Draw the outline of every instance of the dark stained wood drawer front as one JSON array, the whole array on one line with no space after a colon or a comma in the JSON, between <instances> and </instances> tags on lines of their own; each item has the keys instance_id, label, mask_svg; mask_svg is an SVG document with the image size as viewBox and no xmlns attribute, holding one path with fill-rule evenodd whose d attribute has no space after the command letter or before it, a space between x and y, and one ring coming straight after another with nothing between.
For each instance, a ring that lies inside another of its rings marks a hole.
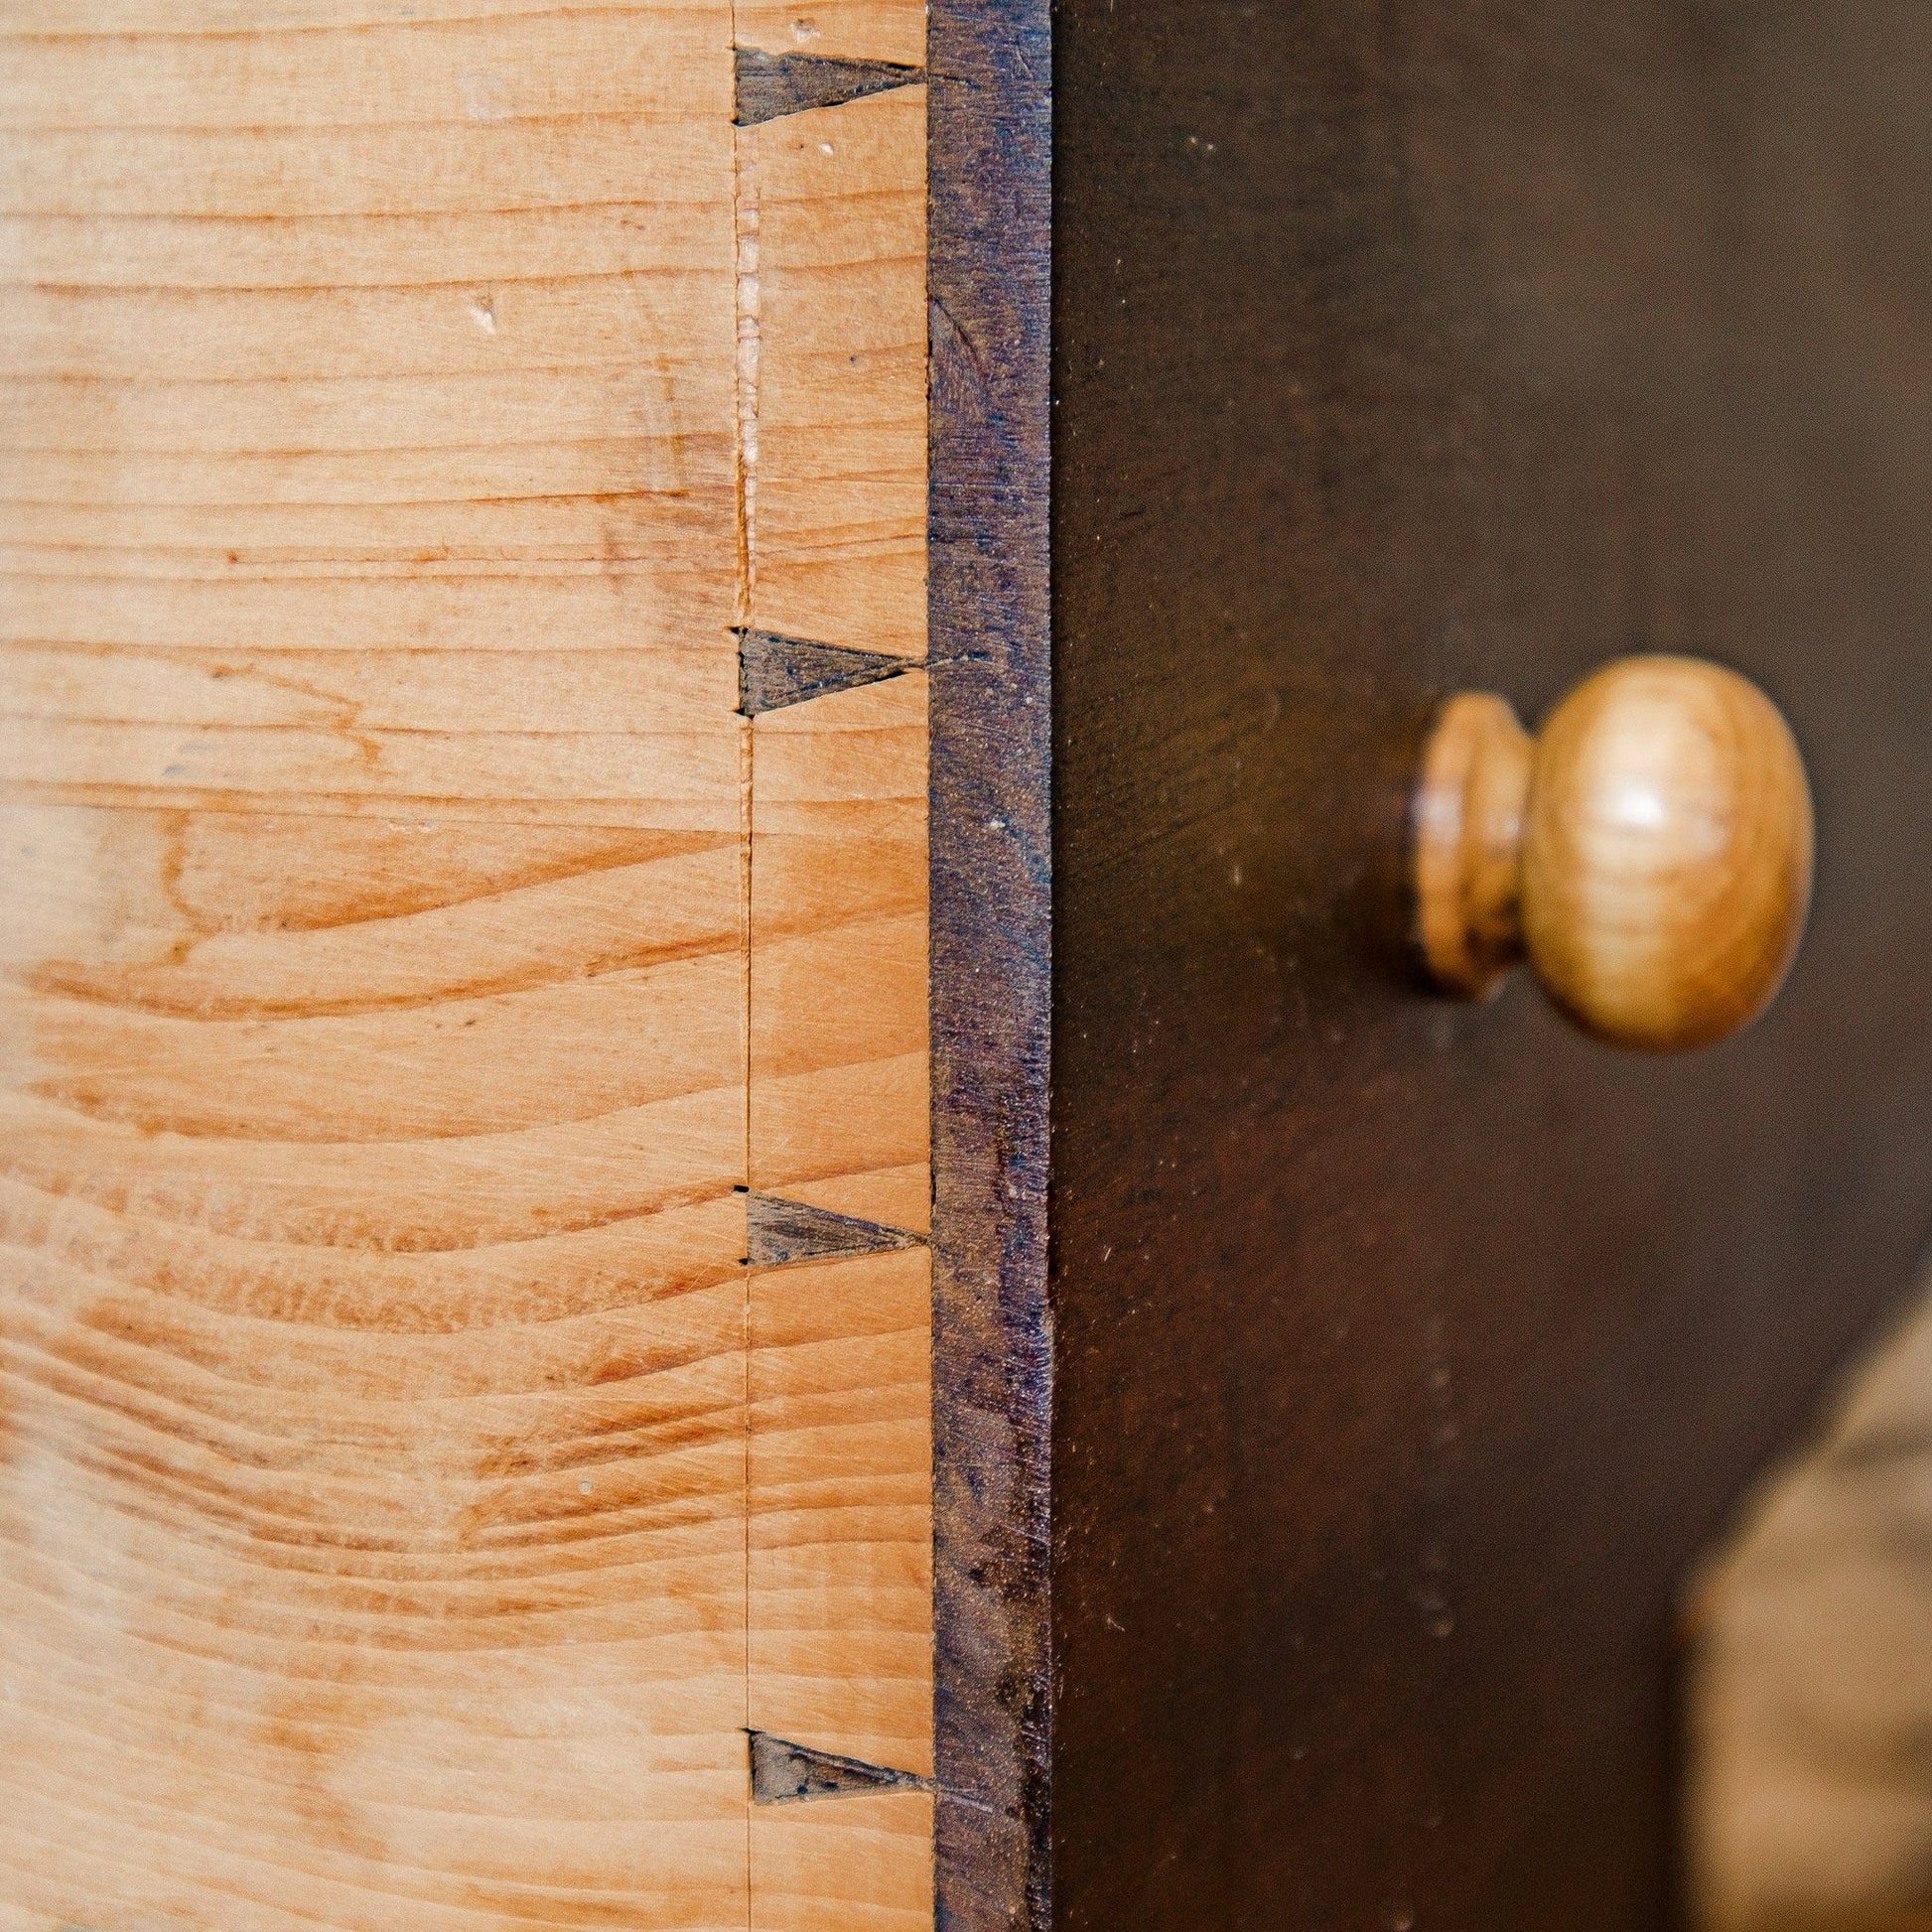
<instances>
[{"instance_id":1,"label":"dark stained wood drawer front","mask_svg":"<svg viewBox=\"0 0 1932 1932\"><path fill-rule=\"evenodd\" d=\"M1671 1658L1681 1581L1769 1453L1792 1441L1846 1350L1908 1289L1932 1213L1932 1031L1926 1024L1932 750L1932 252L1919 208L1932 171L1932 21L1912 5L1402 2L1380 8L1070 3L1056 12L1054 1432L1054 1884L1064 1925L1634 1932L1673 1922L1677 1730ZM1400 979L1402 818L1427 714L1451 689L1502 691L1533 721L1591 666L1646 649L1710 655L1759 681L1790 718L1816 788L1821 868L1810 935L1783 998L1751 1032L1681 1058L1622 1054L1587 1042L1520 974L1493 1008L1432 1004Z\"/></svg>"}]
</instances>

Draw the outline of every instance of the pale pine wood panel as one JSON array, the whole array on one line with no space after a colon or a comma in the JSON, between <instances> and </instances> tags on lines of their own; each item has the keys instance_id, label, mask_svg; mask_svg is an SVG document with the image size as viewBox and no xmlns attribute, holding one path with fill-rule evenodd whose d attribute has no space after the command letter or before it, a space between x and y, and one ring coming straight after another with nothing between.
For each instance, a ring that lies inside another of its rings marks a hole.
<instances>
[{"instance_id":1,"label":"pale pine wood panel","mask_svg":"<svg viewBox=\"0 0 1932 1932\"><path fill-rule=\"evenodd\" d=\"M147 1209L66 1199L22 1177L0 1178L0 1243L11 1252L19 1314L85 1313L68 1303L83 1289L95 1312L123 1299L145 1332L175 1336L191 1358L227 1378L221 1393L236 1415L252 1401L243 1385L254 1353L271 1341L279 1348L275 1386L383 1402L409 1396L499 1394L504 1416L522 1416L528 1394L556 1387L552 1407L567 1411L569 1389L622 1378L618 1368L656 1372L649 1334L682 1335L681 1294L732 1277L742 1239L742 1214L729 1194L583 1228L504 1236L455 1249L327 1245L208 1227ZM483 1343L510 1329L523 1357L514 1381ZM535 1469L546 1459L533 1442L526 1460ZM325 1442L312 1452L327 1463L336 1451ZM393 1337L372 1354L368 1335Z\"/></svg>"},{"instance_id":2,"label":"pale pine wood panel","mask_svg":"<svg viewBox=\"0 0 1932 1932\"><path fill-rule=\"evenodd\" d=\"M366 1144L198 1139L77 1113L33 1093L0 1090L0 1161L6 1173L56 1196L129 1207L151 1222L189 1223L245 1236L336 1249L445 1251L599 1225L714 1198L742 1162L744 1086L733 1084L585 1120L566 1120L492 1134Z\"/></svg>"},{"instance_id":3,"label":"pale pine wood panel","mask_svg":"<svg viewBox=\"0 0 1932 1932\"><path fill-rule=\"evenodd\" d=\"M738 763L734 743L725 737L694 740L675 734L431 734L176 726L0 720L0 756L8 769L0 796L26 801L248 806L277 812L328 799L345 811L416 803L472 809L528 804L573 824L594 821L682 830L726 830L736 813L730 782Z\"/></svg>"},{"instance_id":4,"label":"pale pine wood panel","mask_svg":"<svg viewBox=\"0 0 1932 1932\"><path fill-rule=\"evenodd\" d=\"M35 643L223 649L363 650L434 646L443 638L470 649L635 649L687 643L730 609L700 561L703 543L729 526L715 507L691 520L681 539L640 545L606 568L502 567L452 572L431 564L329 568L325 565L267 582L219 568L172 579L96 570L5 576L5 636ZM468 471L460 449L452 468Z\"/></svg>"},{"instance_id":5,"label":"pale pine wood panel","mask_svg":"<svg viewBox=\"0 0 1932 1932\"><path fill-rule=\"evenodd\" d=\"M9 66L0 202L21 209L70 203L87 217L9 220L0 313L16 509L0 527L9 633L54 642L369 649L462 638L484 648L679 644L719 635L733 609L736 452L732 425L730 64L716 6L296 34L25 41ZM147 283L102 294L84 282L136 233L148 240ZM496 259L452 264L445 212L465 194L478 209L460 225ZM516 247L560 205L570 205L566 242L539 265ZM184 234L246 258L198 266ZM517 272L502 288L467 275L490 267ZM394 219L414 198L440 218ZM336 270L381 287L330 288ZM194 205L207 220L152 220ZM397 795L435 788L419 770Z\"/></svg>"},{"instance_id":6,"label":"pale pine wood panel","mask_svg":"<svg viewBox=\"0 0 1932 1932\"><path fill-rule=\"evenodd\" d=\"M735 733L719 729L736 696L732 655L715 642L639 652L552 650L506 665L504 654L453 644L411 650L215 652L191 649L13 645L2 717L35 725L89 724L459 737L650 737L735 743Z\"/></svg>"},{"instance_id":7,"label":"pale pine wood panel","mask_svg":"<svg viewBox=\"0 0 1932 1932\"><path fill-rule=\"evenodd\" d=\"M335 460L343 454L381 458L359 468L361 491L388 490L387 461L427 455L446 461L445 497L455 474L469 482L470 453L593 445L592 462L620 464L601 474L616 535L650 552L675 549L674 529L696 541L727 503L732 460L728 426L704 413L681 418L668 406L666 371L645 356L608 371L483 370L448 379L425 371L398 377L151 383L22 379L14 384L5 448L17 456L48 457L61 466L110 453L181 458L189 476L274 462L283 479L303 479L312 460L325 489L341 489L343 476L359 474ZM626 523L621 518L628 498L644 493L668 499ZM440 540L425 529L416 563L437 564ZM707 587L711 576L693 561L693 574Z\"/></svg>"},{"instance_id":8,"label":"pale pine wood panel","mask_svg":"<svg viewBox=\"0 0 1932 1932\"><path fill-rule=\"evenodd\" d=\"M352 141L339 127L129 129L104 140L93 129L41 129L12 150L0 178L0 212L58 217L84 214L279 219L285 216L370 217L599 207L616 211L639 207L639 155L651 153L651 190L669 204L709 205L715 190L717 137L730 128L729 92L717 92L719 70L729 88L729 65L706 73L688 116L609 115L587 122L494 123L460 119L421 125L356 124ZM722 47L708 36L685 59L709 58Z\"/></svg>"},{"instance_id":9,"label":"pale pine wood panel","mask_svg":"<svg viewBox=\"0 0 1932 1932\"><path fill-rule=\"evenodd\" d=\"M926 345L924 87L905 87L836 107L791 115L740 133L742 164L757 209L757 488L753 529L753 605L761 627L826 642L922 656L925 642Z\"/></svg>"},{"instance_id":10,"label":"pale pine wood panel","mask_svg":"<svg viewBox=\"0 0 1932 1932\"><path fill-rule=\"evenodd\" d=\"M700 1200L546 1234L437 1213L414 1149L382 1135L427 1124L447 1146L450 1107L484 1086L482 1042L394 1110L339 1062L298 1081L275 1121L355 1142L365 1164L346 1188L360 1228L282 1226L271 1189L247 1201L245 1236L135 1207L141 1181L89 1148L85 1178L100 1206L16 1180L0 1202L0 1345L12 1455L0 1500L10 1657L28 1642L70 1657L101 1703L85 1736L52 1660L30 1666L40 1705L8 1706L9 1760L72 1772L72 1788L42 1777L0 1830L9 1866L43 1819L67 1886L60 1912L127 1897L206 1917L226 1899L344 1926L455 1925L538 1899L565 1924L577 1890L617 1895L635 1924L743 1924L743 1210L731 1191L743 1109L734 1079L689 1126L711 1146L684 1178ZM169 1121L136 1120L137 1145L170 1151L175 1189L234 1199L179 1129L184 1104L245 1129L265 1099L228 1057L168 1062ZM550 1098L542 1123L582 1106L585 1085L555 1027L541 1022L513 1063ZM122 1010L93 1003L115 1073L80 1095L118 1125L143 1104ZM83 1049L39 1028L35 1101L74 1110L59 1079ZM528 1144L496 1135L493 1168L464 1136L478 1189L512 1181ZM735 1074L741 971L727 955L716 1073ZM385 1228L366 1176L384 1159L411 1216ZM415 1083L406 1056L370 1055L403 1090ZM119 1889L130 1845L138 1852L139 1893ZM607 1188L588 1188L594 1217L620 1207ZM316 1246L295 1237L354 1233L361 1244Z\"/></svg>"},{"instance_id":11,"label":"pale pine wood panel","mask_svg":"<svg viewBox=\"0 0 1932 1932\"><path fill-rule=\"evenodd\" d=\"M932 1801L926 1792L904 1791L759 1809L752 1833L753 1932L924 1932L933 1925Z\"/></svg>"},{"instance_id":12,"label":"pale pine wood panel","mask_svg":"<svg viewBox=\"0 0 1932 1932\"><path fill-rule=\"evenodd\" d=\"M729 718L737 678L731 652L720 643L642 651L548 650L506 672L505 653L414 643L407 647L296 651L90 644L16 645L0 700L1 799L245 808L311 817L319 809L355 813L414 801L436 819L490 811L584 825L603 820L691 838L738 836L740 743ZM116 600L129 628L140 622L126 595Z\"/></svg>"},{"instance_id":13,"label":"pale pine wood panel","mask_svg":"<svg viewBox=\"0 0 1932 1932\"><path fill-rule=\"evenodd\" d=\"M75 294L119 287L141 290L385 290L418 281L448 286L471 282L480 297L501 287L580 285L605 276L640 280L706 269L713 259L715 210L707 201L654 208L649 223L614 218L608 207L441 211L433 215L315 215L236 221L218 215L0 215L0 286L45 282Z\"/></svg>"},{"instance_id":14,"label":"pale pine wood panel","mask_svg":"<svg viewBox=\"0 0 1932 1932\"><path fill-rule=\"evenodd\" d=\"M35 1927L135 1913L231 1925L929 1925L931 1802L921 1793L748 1817L743 1728L757 1707L806 1740L919 1768L930 1763L929 1269L923 1251L748 1280L739 1177L907 1228L926 1221L922 689L765 723L766 770L733 708L732 619L917 654L923 645L923 98L802 119L815 148L730 134L730 16L722 7L422 6L407 23L355 3L237 11L222 0L49 0L13 26L0 92L0 626L4 626L0 1054L0 1446L32 1449L0 1469L0 1618L35 1687L4 1745L0 1863ZM819 51L912 60L907 9L838 5ZM748 392L731 346L748 305L733 250L763 230L750 307L764 357Z\"/></svg>"},{"instance_id":15,"label":"pale pine wood panel","mask_svg":"<svg viewBox=\"0 0 1932 1932\"><path fill-rule=\"evenodd\" d=\"M923 0L741 0L737 8L737 44L778 54L799 54L824 58L878 61L919 67L925 61L926 9Z\"/></svg>"},{"instance_id":16,"label":"pale pine wood panel","mask_svg":"<svg viewBox=\"0 0 1932 1932\"><path fill-rule=\"evenodd\" d=\"M56 36L167 37L203 41L236 34L270 43L331 30L392 29L405 22L418 28L590 12L621 16L674 11L660 0L618 0L610 6L578 6L556 0L411 0L406 16L389 0L291 0L266 21L257 0L37 0L31 14L0 31L0 41L33 41ZM714 17L708 0L695 0L684 11Z\"/></svg>"},{"instance_id":17,"label":"pale pine wood panel","mask_svg":"<svg viewBox=\"0 0 1932 1932\"><path fill-rule=\"evenodd\" d=\"M66 551L97 572L228 578L318 566L349 554L365 566L582 565L636 561L644 489L614 496L583 489L487 496L438 505L441 533L431 555L399 538L395 502L318 499L240 504L220 501L228 541L218 549L209 544L202 505L144 498L124 466L116 465L114 481L125 504L110 542L98 542L86 516L103 498L11 501L7 510L17 556L56 569Z\"/></svg>"},{"instance_id":18,"label":"pale pine wood panel","mask_svg":"<svg viewBox=\"0 0 1932 1932\"><path fill-rule=\"evenodd\" d=\"M324 6L307 35L158 2L16 15L0 91L0 414L10 455L0 486L0 700L8 803L0 815L0 1888L19 1923L452 1929L516 1924L741 1927L750 1921L746 1754L744 749L728 626L738 598L729 8L472 9L433 31Z\"/></svg>"},{"instance_id":19,"label":"pale pine wood panel","mask_svg":"<svg viewBox=\"0 0 1932 1932\"><path fill-rule=\"evenodd\" d=\"M207 1020L395 1010L453 997L508 993L573 978L728 951L739 941L740 841L722 834L562 830L546 839L527 826L464 827L437 821L138 812L0 807L0 967L49 991L155 1013Z\"/></svg>"},{"instance_id":20,"label":"pale pine wood panel","mask_svg":"<svg viewBox=\"0 0 1932 1932\"><path fill-rule=\"evenodd\" d=\"M483 288L467 282L440 294L418 285L375 288L0 288L0 376L62 380L80 366L94 383L165 382L228 391L246 383L456 382L459 378L523 374L551 378L635 368L641 347L655 347L651 365L665 375L667 389L703 381L717 357L688 342L650 340L679 309L703 311L707 265L696 249L690 265L671 271L551 277Z\"/></svg>"},{"instance_id":21,"label":"pale pine wood panel","mask_svg":"<svg viewBox=\"0 0 1932 1932\"><path fill-rule=\"evenodd\" d=\"M715 132L721 103L719 10L714 4L666 5L634 0L624 7L450 8L440 19L421 9L318 9L318 25L305 32L275 31L286 19L240 18L237 31L207 31L219 15L207 5L176 10L206 31L170 32L167 7L143 6L131 29L140 49L134 61L119 34L14 34L0 72L0 123L25 133L100 131L119 141L128 135L357 129L356 150L333 149L342 165L352 164L370 133L478 124L553 145L598 119L650 117L665 127L652 152ZM10 16L15 28L57 20L62 9L28 0Z\"/></svg>"},{"instance_id":22,"label":"pale pine wood panel","mask_svg":"<svg viewBox=\"0 0 1932 1932\"><path fill-rule=\"evenodd\" d=\"M731 1084L742 1054L742 967L735 945L729 952L592 979L391 1010L203 1021L64 995L0 987L0 1078L84 1116L192 1138L274 1139L285 1143L451 1138L598 1117ZM517 1080L503 1077L505 1062L522 1069Z\"/></svg>"},{"instance_id":23,"label":"pale pine wood panel","mask_svg":"<svg viewBox=\"0 0 1932 1932\"><path fill-rule=\"evenodd\" d=\"M72 514L117 506L130 533L200 537L205 507L233 516L236 541L221 549L222 577L231 577L245 555L271 544L290 551L319 531L349 534L357 546L394 536L391 514L406 507L434 507L458 533L498 532L507 518L519 544L531 533L517 518L527 510L539 535L569 530L584 512L608 514L625 501L595 486L627 473L640 494L652 483L653 444L644 435L559 443L511 441L492 447L459 443L442 450L384 451L379 481L361 452L343 452L34 451L31 461L0 469L0 501L19 540L65 540ZM548 626L497 626L501 644L536 650L563 634ZM621 648L650 640L649 613L639 613L639 629L621 637ZM468 495L450 496L449 464L461 460ZM660 542L652 554L662 572L673 563L674 546ZM572 616L595 622L597 607L580 602ZM709 583L693 570L691 588L703 592ZM660 639L664 650L677 646L674 630ZM592 586L613 603L608 583ZM694 539L703 517L693 516Z\"/></svg>"},{"instance_id":24,"label":"pale pine wood panel","mask_svg":"<svg viewBox=\"0 0 1932 1932\"><path fill-rule=\"evenodd\" d=\"M65 1919L132 1900L221 1924L237 1901L345 1927L460 1924L533 1894L612 1890L638 1924L739 1923L735 1846L742 1844L742 1576L739 1287L721 1241L710 1291L680 1285L674 1328L629 1307L574 1365L512 1323L487 1344L472 1329L427 1361L399 1359L397 1338L302 1320L288 1303L247 1322L187 1307L177 1282L214 1276L224 1258L202 1256L160 1296L34 1253L33 1273L9 1298L3 1336L10 1432L30 1448L12 1459L0 1512L10 1663L27 1681L7 1710L8 1759L27 1783L2 1829L10 1890L29 1881ZM661 1909L666 1863L717 1896L700 1914ZM36 1838L60 1854L52 1875L37 1872ZM660 1364L622 1358L623 1329Z\"/></svg>"}]
</instances>

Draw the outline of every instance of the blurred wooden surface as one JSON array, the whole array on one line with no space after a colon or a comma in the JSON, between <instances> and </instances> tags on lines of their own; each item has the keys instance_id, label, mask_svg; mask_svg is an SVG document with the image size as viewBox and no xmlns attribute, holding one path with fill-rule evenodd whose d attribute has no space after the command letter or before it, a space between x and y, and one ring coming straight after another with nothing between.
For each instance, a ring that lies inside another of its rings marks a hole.
<instances>
[{"instance_id":1,"label":"blurred wooden surface","mask_svg":"<svg viewBox=\"0 0 1932 1932\"><path fill-rule=\"evenodd\" d=\"M220 0L32 0L9 16L0 68L0 1924L297 1926L929 1924L931 1799L915 1789L754 1815L746 1728L793 1723L814 1745L930 1769L929 1365L924 1249L768 1274L747 1270L745 1187L767 1185L918 1230L925 1179L923 679L750 721L738 716L736 627L777 613L824 642L923 647L923 93L916 88L749 130L733 129L733 9L721 0L580 13L312 2L267 20ZM826 8L841 50L917 61L904 8ZM792 412L768 434L767 547L754 517L764 406ZM807 181L760 228L759 182Z\"/></svg>"},{"instance_id":2,"label":"blurred wooden surface","mask_svg":"<svg viewBox=\"0 0 1932 1932\"><path fill-rule=\"evenodd\" d=\"M1932 1785L1925 1746L1932 1729L1932 1305L1921 1304L1847 1384L1819 1436L1767 1476L1725 1547L1714 1553L1690 1600L1691 1668L1686 1696L1693 1768L1688 1819L1700 1932L1920 1932L1932 1923Z\"/></svg>"}]
</instances>

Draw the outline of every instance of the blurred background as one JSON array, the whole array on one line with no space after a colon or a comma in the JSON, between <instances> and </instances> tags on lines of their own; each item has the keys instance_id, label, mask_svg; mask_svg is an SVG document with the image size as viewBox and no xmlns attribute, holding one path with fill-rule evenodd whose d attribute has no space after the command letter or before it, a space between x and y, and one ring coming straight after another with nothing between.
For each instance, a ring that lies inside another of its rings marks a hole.
<instances>
[{"instance_id":1,"label":"blurred background","mask_svg":"<svg viewBox=\"0 0 1932 1932\"><path fill-rule=\"evenodd\" d=\"M1932 1301L1926 1301L1848 1377L1813 1443L1760 1484L1734 1533L1696 1582L1689 1602L1690 1828L1696 1908L1704 1932L1921 1932L1932 1927Z\"/></svg>"}]
</instances>

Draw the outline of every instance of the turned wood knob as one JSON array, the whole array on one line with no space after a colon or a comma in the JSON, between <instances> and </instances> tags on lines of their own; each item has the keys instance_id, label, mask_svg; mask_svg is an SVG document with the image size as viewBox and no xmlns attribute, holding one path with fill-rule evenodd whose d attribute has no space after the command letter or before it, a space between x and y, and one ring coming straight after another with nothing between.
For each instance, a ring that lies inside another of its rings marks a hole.
<instances>
[{"instance_id":1,"label":"turned wood knob","mask_svg":"<svg viewBox=\"0 0 1932 1932\"><path fill-rule=\"evenodd\" d=\"M1650 654L1614 661L1572 689L1532 741L1506 700L1488 693L1459 693L1442 709L1428 742L1415 808L1415 878L1421 949L1433 978L1448 993L1487 998L1514 960L1525 955L1553 1000L1587 1032L1609 1042L1664 1051L1698 1046L1741 1029L1769 1005L1793 960L1807 915L1813 867L1813 816L1805 767L1781 712L1751 682L1711 662Z\"/></svg>"}]
</instances>

